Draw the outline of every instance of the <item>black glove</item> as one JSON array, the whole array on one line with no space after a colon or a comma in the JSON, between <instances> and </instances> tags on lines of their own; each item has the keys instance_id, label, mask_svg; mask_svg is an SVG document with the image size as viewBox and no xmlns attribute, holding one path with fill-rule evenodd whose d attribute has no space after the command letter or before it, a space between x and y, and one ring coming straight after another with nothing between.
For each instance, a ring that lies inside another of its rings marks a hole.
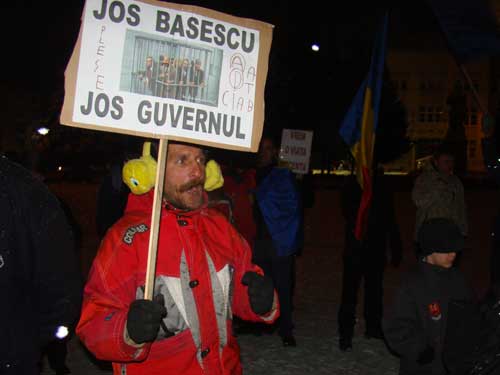
<instances>
[{"instance_id":1,"label":"black glove","mask_svg":"<svg viewBox=\"0 0 500 375\"><path fill-rule=\"evenodd\" d=\"M166 307L165 309L163 295L160 294L155 297L153 301L142 299L133 301L129 308L127 319L127 331L129 336L135 343L140 344L154 341L158 333L162 320L167 314Z\"/></svg>"},{"instance_id":2,"label":"black glove","mask_svg":"<svg viewBox=\"0 0 500 375\"><path fill-rule=\"evenodd\" d=\"M420 352L417 359L417 363L421 365L425 365L430 363L434 360L435 356L435 352L433 347L429 345L421 352Z\"/></svg>"},{"instance_id":3,"label":"black glove","mask_svg":"<svg viewBox=\"0 0 500 375\"><path fill-rule=\"evenodd\" d=\"M248 286L248 294L251 308L253 312L259 315L263 315L267 313L271 310L274 298L274 288L272 279L266 275L262 276L254 272L246 272L241 281L243 285Z\"/></svg>"}]
</instances>

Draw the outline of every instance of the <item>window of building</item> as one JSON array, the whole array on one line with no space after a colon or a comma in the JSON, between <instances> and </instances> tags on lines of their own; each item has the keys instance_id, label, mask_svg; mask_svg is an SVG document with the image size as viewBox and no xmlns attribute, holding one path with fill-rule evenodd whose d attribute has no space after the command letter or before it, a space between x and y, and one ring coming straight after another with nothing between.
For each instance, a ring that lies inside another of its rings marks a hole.
<instances>
[{"instance_id":1,"label":"window of building","mask_svg":"<svg viewBox=\"0 0 500 375\"><path fill-rule=\"evenodd\" d=\"M468 143L468 158L473 159L477 158L476 157L477 150L476 145L476 140L469 140Z\"/></svg>"},{"instance_id":2,"label":"window of building","mask_svg":"<svg viewBox=\"0 0 500 375\"><path fill-rule=\"evenodd\" d=\"M441 80L437 79L427 79L419 82L419 90L425 92L432 92L439 91L443 89L443 83Z\"/></svg>"},{"instance_id":3,"label":"window of building","mask_svg":"<svg viewBox=\"0 0 500 375\"><path fill-rule=\"evenodd\" d=\"M435 122L440 122L442 121L442 117L443 111L441 106L436 106L435 109L435 118L434 116Z\"/></svg>"},{"instance_id":4,"label":"window of building","mask_svg":"<svg viewBox=\"0 0 500 375\"><path fill-rule=\"evenodd\" d=\"M468 125L475 126L478 124L478 113L477 109L474 105L467 107L467 116L466 120Z\"/></svg>"},{"instance_id":5,"label":"window of building","mask_svg":"<svg viewBox=\"0 0 500 375\"><path fill-rule=\"evenodd\" d=\"M391 82L396 90L401 92L402 91L406 91L408 86L407 85L407 80L405 79L396 79Z\"/></svg>"},{"instance_id":6,"label":"window of building","mask_svg":"<svg viewBox=\"0 0 500 375\"><path fill-rule=\"evenodd\" d=\"M408 118L410 123L414 123L416 120L416 115L415 110L414 112L413 110L408 113Z\"/></svg>"},{"instance_id":7,"label":"window of building","mask_svg":"<svg viewBox=\"0 0 500 375\"><path fill-rule=\"evenodd\" d=\"M437 123L442 121L442 115L443 111L441 106L425 106L421 105L423 106L419 106L418 117L418 121L422 123Z\"/></svg>"},{"instance_id":8,"label":"window of building","mask_svg":"<svg viewBox=\"0 0 500 375\"><path fill-rule=\"evenodd\" d=\"M418 121L421 122L425 122L426 120L426 111L427 107L425 106L419 106L418 117Z\"/></svg>"}]
</instances>

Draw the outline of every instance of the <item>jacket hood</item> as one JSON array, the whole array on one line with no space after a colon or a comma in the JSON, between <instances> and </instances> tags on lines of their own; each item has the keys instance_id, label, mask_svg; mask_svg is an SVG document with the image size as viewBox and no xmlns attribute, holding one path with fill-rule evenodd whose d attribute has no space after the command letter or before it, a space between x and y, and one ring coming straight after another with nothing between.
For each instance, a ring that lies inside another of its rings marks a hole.
<instances>
[{"instance_id":1,"label":"jacket hood","mask_svg":"<svg viewBox=\"0 0 500 375\"><path fill-rule=\"evenodd\" d=\"M132 193L129 194L125 210L125 214L134 213L149 214L151 216L154 199L154 189L149 190L151 191L141 195L136 195ZM206 207L208 202L208 197L205 191L203 194L204 202L200 208L193 210L183 210L176 208L170 203L164 200L162 205L166 210L175 213L173 214L191 215L200 211Z\"/></svg>"}]
</instances>

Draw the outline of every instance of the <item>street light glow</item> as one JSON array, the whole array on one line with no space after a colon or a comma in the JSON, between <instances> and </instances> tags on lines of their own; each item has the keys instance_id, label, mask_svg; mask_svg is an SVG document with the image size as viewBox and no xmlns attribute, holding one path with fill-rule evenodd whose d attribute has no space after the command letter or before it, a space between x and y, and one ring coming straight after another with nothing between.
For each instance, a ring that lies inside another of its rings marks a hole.
<instances>
[{"instance_id":1,"label":"street light glow","mask_svg":"<svg viewBox=\"0 0 500 375\"><path fill-rule=\"evenodd\" d=\"M319 51L319 45L317 44L312 44L311 49L315 52Z\"/></svg>"},{"instance_id":2,"label":"street light glow","mask_svg":"<svg viewBox=\"0 0 500 375\"><path fill-rule=\"evenodd\" d=\"M48 134L50 130L48 128L44 127L41 127L37 129L38 134L42 135L44 136Z\"/></svg>"},{"instance_id":3,"label":"street light glow","mask_svg":"<svg viewBox=\"0 0 500 375\"><path fill-rule=\"evenodd\" d=\"M58 326L55 335L58 339L62 339L68 336L69 332L68 328L65 326Z\"/></svg>"}]
</instances>

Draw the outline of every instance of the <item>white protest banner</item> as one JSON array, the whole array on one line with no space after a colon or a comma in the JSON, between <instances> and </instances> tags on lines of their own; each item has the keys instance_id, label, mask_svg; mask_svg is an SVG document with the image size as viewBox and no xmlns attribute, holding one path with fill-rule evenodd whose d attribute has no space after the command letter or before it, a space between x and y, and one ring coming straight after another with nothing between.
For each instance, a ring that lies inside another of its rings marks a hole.
<instances>
[{"instance_id":1,"label":"white protest banner","mask_svg":"<svg viewBox=\"0 0 500 375\"><path fill-rule=\"evenodd\" d=\"M301 130L283 129L282 134L280 153L280 159L287 162L288 165L293 172L299 174L307 174L309 171L309 164L311 152L311 148L313 135L312 131Z\"/></svg>"},{"instance_id":2,"label":"white protest banner","mask_svg":"<svg viewBox=\"0 0 500 375\"><path fill-rule=\"evenodd\" d=\"M240 18L204 8L149 0L86 0L79 37L66 71L65 96L60 123L71 126L157 138L165 138L229 149L257 151L264 119L264 90L268 67L268 60L272 37L272 25L258 21Z\"/></svg>"}]
</instances>

